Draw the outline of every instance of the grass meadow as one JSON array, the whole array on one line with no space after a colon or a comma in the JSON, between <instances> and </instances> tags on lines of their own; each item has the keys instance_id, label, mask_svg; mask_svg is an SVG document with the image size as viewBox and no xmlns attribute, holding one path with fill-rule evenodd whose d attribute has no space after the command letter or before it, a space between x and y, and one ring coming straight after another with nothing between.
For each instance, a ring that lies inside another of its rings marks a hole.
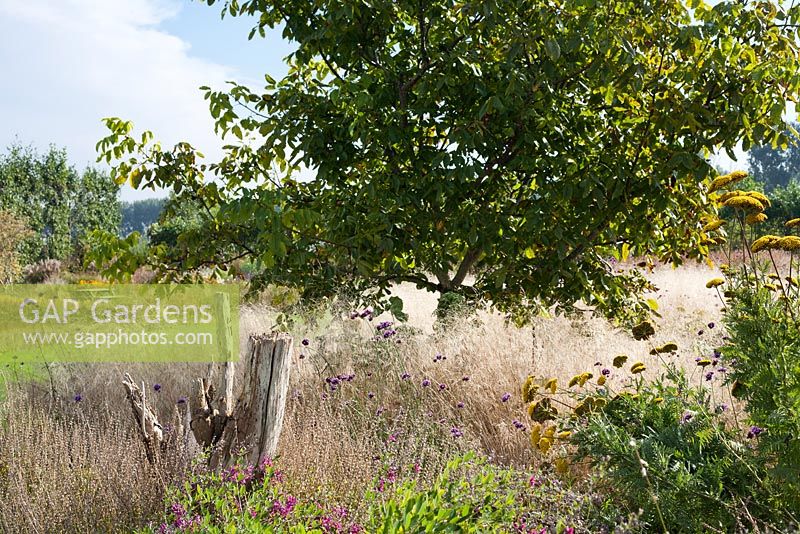
<instances>
[{"instance_id":1,"label":"grass meadow","mask_svg":"<svg viewBox=\"0 0 800 534\"><path fill-rule=\"evenodd\" d=\"M423 483L434 479L453 455L473 450L499 466L511 468L528 482L540 476L555 485L534 495L530 510L542 525L590 532L592 501L603 488L594 486L593 477L556 477L548 457L535 453L530 442L530 423L518 390L528 374L556 378L564 384L574 375L607 366L621 352L646 363L646 375L657 376L663 369L659 357L648 355L652 346L674 341L681 349L669 358L686 368L692 381L703 382L702 372L693 362L722 342L721 302L705 282L719 273L705 265L688 265L678 269L658 268L648 276L660 290L654 296L659 304L656 336L648 341L635 341L630 334L588 314L571 317L538 317L531 326L516 328L495 313L480 311L458 318L444 329L434 324L435 296L404 285L396 288L409 314L409 321L377 330L390 317L350 318L352 310L342 304L314 303L295 316L291 328L295 341L289 398L278 457L288 490L299 499L345 507L353 520L366 520L365 494L407 472ZM158 470L148 464L120 381L127 371L150 390L149 399L163 415L177 411L205 371L205 364L76 364L8 365L2 372L4 395L0 409L0 530L4 532L75 532L128 531L158 524L164 514L165 494L198 468L190 455L171 455ZM241 308L241 336L273 329L278 311L258 302ZM608 380L627 380L612 373Z\"/></svg>"}]
</instances>

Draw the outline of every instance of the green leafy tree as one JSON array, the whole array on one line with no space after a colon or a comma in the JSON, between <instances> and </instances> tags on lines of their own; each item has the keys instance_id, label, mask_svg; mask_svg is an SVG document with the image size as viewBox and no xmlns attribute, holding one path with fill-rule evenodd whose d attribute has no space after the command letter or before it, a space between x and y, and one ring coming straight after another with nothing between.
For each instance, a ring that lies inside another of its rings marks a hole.
<instances>
[{"instance_id":1,"label":"green leafy tree","mask_svg":"<svg viewBox=\"0 0 800 534\"><path fill-rule=\"evenodd\" d=\"M126 236L135 231L142 232L146 231L149 226L158 220L163 210L167 200L162 198L153 198L121 203L122 218L120 230L121 236Z\"/></svg>"},{"instance_id":2,"label":"green leafy tree","mask_svg":"<svg viewBox=\"0 0 800 534\"><path fill-rule=\"evenodd\" d=\"M92 231L100 229L107 231L112 231L120 227L121 219L121 210L118 198L119 187L108 174L93 168L87 168L79 178L76 188L73 194L72 210L70 222L73 243L71 247L80 261L85 253L87 245L87 237Z\"/></svg>"},{"instance_id":3,"label":"green leafy tree","mask_svg":"<svg viewBox=\"0 0 800 534\"><path fill-rule=\"evenodd\" d=\"M792 180L800 179L800 148L797 144L800 140L797 133L798 123L793 123L787 133L792 141L789 145L780 146L768 144L752 147L748 153L748 161L753 177L764 184L767 190L770 191L778 187L787 187Z\"/></svg>"},{"instance_id":4,"label":"green leafy tree","mask_svg":"<svg viewBox=\"0 0 800 534\"><path fill-rule=\"evenodd\" d=\"M227 92L204 88L218 132L233 138L222 161L207 164L187 142L165 151L148 132L134 138L130 122L107 118L110 135L97 144L102 159L120 160L112 175L137 187L172 187L178 198L200 201L211 218L205 232L194 237L189 255L172 255L167 247L152 250L147 261L155 265L186 269L247 256L262 267L261 281L301 287L306 296L332 293L344 287L379 301L394 282L409 281L433 291L458 292L473 300L484 300L522 320L544 303L570 307L577 299L615 316L642 314L647 306L635 297L648 286L639 275L612 270L608 257L646 254L673 263L706 253L699 219L707 209L702 181L714 173L706 158L711 151L770 141L788 142L782 112L798 93L796 27L800 10L769 2L633 1L562 0L555 2L508 0L472 3L389 1L232 0L224 2L223 15L255 17L251 38L279 25L297 50L288 57L289 74L257 91L235 83ZM302 166L316 172L314 180L297 179Z\"/></svg>"},{"instance_id":5,"label":"green leafy tree","mask_svg":"<svg viewBox=\"0 0 800 534\"><path fill-rule=\"evenodd\" d=\"M79 257L85 235L94 229L111 230L119 226L118 185L106 174L88 167L82 175L69 165L66 151L52 146L44 153L39 153L32 148L14 144L0 159L0 209L7 211L26 221L33 234L20 244L20 260L24 265L47 259L67 260L76 253Z\"/></svg>"}]
</instances>

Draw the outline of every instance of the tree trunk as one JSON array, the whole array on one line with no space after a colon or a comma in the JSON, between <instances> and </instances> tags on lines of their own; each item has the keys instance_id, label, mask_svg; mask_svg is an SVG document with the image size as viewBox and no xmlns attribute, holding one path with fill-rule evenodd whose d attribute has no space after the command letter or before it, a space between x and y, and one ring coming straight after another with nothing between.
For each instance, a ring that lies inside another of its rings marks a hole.
<instances>
[{"instance_id":1,"label":"tree trunk","mask_svg":"<svg viewBox=\"0 0 800 534\"><path fill-rule=\"evenodd\" d=\"M283 422L289 383L292 338L284 333L271 335L251 336L248 342L247 358L244 362L245 368L243 389L235 404L227 400L225 404L233 407L233 413L225 419L217 442L212 443L211 468L227 467L239 459L247 463L256 464L275 454Z\"/></svg>"},{"instance_id":2,"label":"tree trunk","mask_svg":"<svg viewBox=\"0 0 800 534\"><path fill-rule=\"evenodd\" d=\"M176 412L174 426L180 439L171 440L179 446L189 448L191 435L203 449L210 452L209 463L213 469L225 468L239 461L255 464L275 454L283 422L289 382L292 338L285 333L254 335L249 338L246 358L242 362L244 367L242 391L234 403L234 363L210 364L208 376L197 380L198 387L184 417ZM157 416L146 401L144 384L139 388L127 373L123 382L127 390L137 426L140 430L151 463L156 463L160 453L165 447L162 428ZM224 365L224 373L215 373L216 368Z\"/></svg>"}]
</instances>

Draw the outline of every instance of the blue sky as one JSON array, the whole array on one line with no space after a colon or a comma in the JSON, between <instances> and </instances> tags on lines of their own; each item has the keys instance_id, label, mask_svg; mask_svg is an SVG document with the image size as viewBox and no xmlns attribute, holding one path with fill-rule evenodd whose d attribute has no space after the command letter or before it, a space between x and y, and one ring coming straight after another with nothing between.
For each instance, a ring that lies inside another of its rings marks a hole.
<instances>
[{"instance_id":1,"label":"blue sky","mask_svg":"<svg viewBox=\"0 0 800 534\"><path fill-rule=\"evenodd\" d=\"M223 89L227 80L234 80L259 88L265 72L280 78L287 70L282 60L293 48L281 38L279 30L268 33L266 39L247 40L253 20L227 17L220 21L220 7L189 0L0 0L0 151L15 141L44 149L50 144L66 148L71 161L79 168L96 162L95 143L106 133L99 119L113 115L133 121L137 130L149 129L166 145L188 139L212 161L220 155L222 143L213 133L213 124L198 86L205 85ZM121 196L126 200L165 194L125 189Z\"/></svg>"}]
</instances>

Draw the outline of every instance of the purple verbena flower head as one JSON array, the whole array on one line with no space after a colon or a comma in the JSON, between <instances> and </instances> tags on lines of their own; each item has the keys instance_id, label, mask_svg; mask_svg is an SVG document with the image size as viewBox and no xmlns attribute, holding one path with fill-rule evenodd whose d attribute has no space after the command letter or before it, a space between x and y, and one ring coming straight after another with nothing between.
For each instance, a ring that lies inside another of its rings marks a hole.
<instances>
[{"instance_id":1,"label":"purple verbena flower head","mask_svg":"<svg viewBox=\"0 0 800 534\"><path fill-rule=\"evenodd\" d=\"M373 399L375 397L375 393L373 392L368 392L367 396L368 396L369 399Z\"/></svg>"},{"instance_id":2,"label":"purple verbena flower head","mask_svg":"<svg viewBox=\"0 0 800 534\"><path fill-rule=\"evenodd\" d=\"M463 376L461 380L464 382L466 382L470 380L470 377L465 375L466 376Z\"/></svg>"},{"instance_id":3,"label":"purple verbena flower head","mask_svg":"<svg viewBox=\"0 0 800 534\"><path fill-rule=\"evenodd\" d=\"M178 398L176 403L180 405L180 404L184 404L187 403L188 400L186 396L182 396Z\"/></svg>"},{"instance_id":4,"label":"purple verbena flower head","mask_svg":"<svg viewBox=\"0 0 800 534\"><path fill-rule=\"evenodd\" d=\"M758 426L754 425L752 425L747 434L747 439L752 439L759 436L764 430L764 429Z\"/></svg>"},{"instance_id":5,"label":"purple verbena flower head","mask_svg":"<svg viewBox=\"0 0 800 534\"><path fill-rule=\"evenodd\" d=\"M159 392L162 388L161 384L157 383L156 382L153 386L154 391Z\"/></svg>"},{"instance_id":6,"label":"purple verbena flower head","mask_svg":"<svg viewBox=\"0 0 800 534\"><path fill-rule=\"evenodd\" d=\"M83 398L81 394L77 394L74 396L74 400L77 404L77 402L81 402Z\"/></svg>"},{"instance_id":7,"label":"purple verbena flower head","mask_svg":"<svg viewBox=\"0 0 800 534\"><path fill-rule=\"evenodd\" d=\"M411 377L410 373L406 372L404 372L401 376L400 378L403 380L409 380Z\"/></svg>"},{"instance_id":8,"label":"purple verbena flower head","mask_svg":"<svg viewBox=\"0 0 800 534\"><path fill-rule=\"evenodd\" d=\"M301 341L301 342L303 346L309 346L310 342L309 339L305 338Z\"/></svg>"},{"instance_id":9,"label":"purple verbena flower head","mask_svg":"<svg viewBox=\"0 0 800 534\"><path fill-rule=\"evenodd\" d=\"M511 394L507 392L502 395L501 400L504 403L509 401L511 397Z\"/></svg>"},{"instance_id":10,"label":"purple verbena flower head","mask_svg":"<svg viewBox=\"0 0 800 534\"><path fill-rule=\"evenodd\" d=\"M457 408L462 409L463 409L465 405L463 401L461 401L457 403Z\"/></svg>"},{"instance_id":11,"label":"purple verbena flower head","mask_svg":"<svg viewBox=\"0 0 800 534\"><path fill-rule=\"evenodd\" d=\"M421 385L424 387L426 387L430 386L431 383L429 379L428 380L427 378L422 380Z\"/></svg>"},{"instance_id":12,"label":"purple verbena flower head","mask_svg":"<svg viewBox=\"0 0 800 534\"><path fill-rule=\"evenodd\" d=\"M601 371L601 375L605 376L609 376L611 372L610 369L606 368L603 368Z\"/></svg>"},{"instance_id":13,"label":"purple verbena flower head","mask_svg":"<svg viewBox=\"0 0 800 534\"><path fill-rule=\"evenodd\" d=\"M452 427L450 432L451 432L452 437L457 438L463 437L463 433L460 429L456 427Z\"/></svg>"},{"instance_id":14,"label":"purple verbena flower head","mask_svg":"<svg viewBox=\"0 0 800 534\"><path fill-rule=\"evenodd\" d=\"M446 389L446 384L442 383L440 383L438 387L440 391L442 391Z\"/></svg>"},{"instance_id":15,"label":"purple verbena flower head","mask_svg":"<svg viewBox=\"0 0 800 534\"><path fill-rule=\"evenodd\" d=\"M706 381L710 381L713 379L714 375L715 374L711 371L710 371L705 374L705 379Z\"/></svg>"}]
</instances>

